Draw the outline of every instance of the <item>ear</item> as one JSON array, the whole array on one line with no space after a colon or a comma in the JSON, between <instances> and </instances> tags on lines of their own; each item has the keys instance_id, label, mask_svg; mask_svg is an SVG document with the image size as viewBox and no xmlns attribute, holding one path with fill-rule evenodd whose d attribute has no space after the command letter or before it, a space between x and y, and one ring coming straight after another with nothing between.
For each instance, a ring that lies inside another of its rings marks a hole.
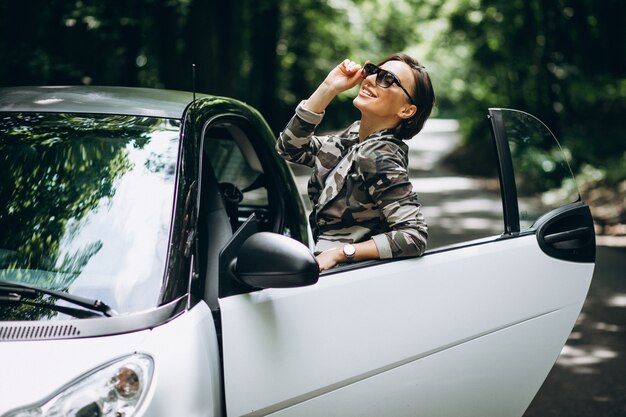
<instances>
[{"instance_id":1,"label":"ear","mask_svg":"<svg viewBox=\"0 0 626 417\"><path fill-rule=\"evenodd\" d=\"M408 105L406 105L400 108L400 109L397 114L400 119L408 119L412 117L416 114L417 110L417 106L412 104Z\"/></svg>"}]
</instances>

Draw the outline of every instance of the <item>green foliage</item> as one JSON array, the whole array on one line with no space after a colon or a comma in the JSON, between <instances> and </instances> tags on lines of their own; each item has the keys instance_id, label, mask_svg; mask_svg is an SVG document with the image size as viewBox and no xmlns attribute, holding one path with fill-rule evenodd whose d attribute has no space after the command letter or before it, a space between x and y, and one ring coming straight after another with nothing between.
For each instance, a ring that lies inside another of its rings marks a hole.
<instances>
[{"instance_id":1,"label":"green foliage","mask_svg":"<svg viewBox=\"0 0 626 417\"><path fill-rule=\"evenodd\" d=\"M621 132L621 119L626 110L626 27L622 21L626 13L626 3L621 0L445 0L228 0L129 0L49 0L44 7L33 8L26 2L0 2L0 85L67 84L121 85L192 89L191 63L197 63L196 87L199 91L241 99L260 109L276 132L284 126L298 101L307 97L335 64L347 57L357 61L377 60L392 52L407 51L425 64L433 81L438 103L433 116L459 118L466 147L457 153L457 160L477 155L489 138L485 116L488 106L509 107L525 110L543 119L576 157L573 163L576 170L587 164L611 171L606 178L621 177L619 163L626 151L626 143ZM341 95L328 112L324 128L339 128L359 116L351 105L352 91Z\"/></svg>"},{"instance_id":2,"label":"green foliage","mask_svg":"<svg viewBox=\"0 0 626 417\"><path fill-rule=\"evenodd\" d=\"M15 251L15 256L4 266L17 269L37 269L67 274L79 273L88 260L100 249L101 242L93 242L74 254L62 254L60 240L67 232L73 236L80 221L104 199L113 195L115 181L131 168L125 147L129 145L141 148L147 143L146 131L150 130L155 122L151 120L118 116L82 117L71 115L45 115L24 113L0 119L0 171L5 185L0 191L0 201L4 202L0 214L0 248ZM66 288L61 282L54 287Z\"/></svg>"},{"instance_id":3,"label":"green foliage","mask_svg":"<svg viewBox=\"0 0 626 417\"><path fill-rule=\"evenodd\" d=\"M624 178L616 168L623 159L626 148L621 127L621 119L626 109L626 32L621 21L626 11L626 6L621 1L564 0L549 2L537 0L460 0L444 17L448 25L437 40L436 50L452 50L460 61L449 70L447 75L452 91L442 91L444 104L453 108L463 123L466 143L466 153L473 148L472 143L484 140L489 134L484 118L476 117L488 107L510 107L524 110L537 116L549 126L576 158L572 161L574 170L578 171L587 163L610 171L613 184Z\"/></svg>"},{"instance_id":4,"label":"green foliage","mask_svg":"<svg viewBox=\"0 0 626 417\"><path fill-rule=\"evenodd\" d=\"M0 70L0 85L25 85L84 84L159 87L188 90L192 88L191 63L197 64L196 87L199 91L238 98L259 108L276 132L283 127L298 101L308 96L333 66L346 57L359 61L379 59L390 53L405 49L424 40L421 24L433 15L435 1L401 0L257 0L234 0L227 2L215 0L180 0L84 1L50 0L44 8L31 9L25 2L3 2L0 6L0 54L4 60ZM352 108L349 93L337 99L338 112L327 121L330 127L340 127L358 116Z\"/></svg>"}]
</instances>

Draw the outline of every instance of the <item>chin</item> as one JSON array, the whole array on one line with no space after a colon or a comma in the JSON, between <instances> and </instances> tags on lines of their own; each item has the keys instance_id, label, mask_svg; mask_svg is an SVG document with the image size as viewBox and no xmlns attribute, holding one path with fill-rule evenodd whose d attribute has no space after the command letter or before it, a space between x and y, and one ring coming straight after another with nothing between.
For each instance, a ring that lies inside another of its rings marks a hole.
<instances>
[{"instance_id":1,"label":"chin","mask_svg":"<svg viewBox=\"0 0 626 417\"><path fill-rule=\"evenodd\" d=\"M362 110L365 106L366 108L366 103L364 103L364 101L361 97L357 95L353 100L353 104L357 109Z\"/></svg>"}]
</instances>

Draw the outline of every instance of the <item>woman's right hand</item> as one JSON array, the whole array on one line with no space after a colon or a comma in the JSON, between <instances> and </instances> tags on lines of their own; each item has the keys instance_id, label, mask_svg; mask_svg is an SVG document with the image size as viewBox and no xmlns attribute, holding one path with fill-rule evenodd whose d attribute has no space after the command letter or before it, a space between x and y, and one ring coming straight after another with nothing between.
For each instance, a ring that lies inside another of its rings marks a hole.
<instances>
[{"instance_id":1,"label":"woman's right hand","mask_svg":"<svg viewBox=\"0 0 626 417\"><path fill-rule=\"evenodd\" d=\"M356 85L361 81L361 65L348 59L346 59L330 71L323 83L325 85L337 94L350 89Z\"/></svg>"}]
</instances>

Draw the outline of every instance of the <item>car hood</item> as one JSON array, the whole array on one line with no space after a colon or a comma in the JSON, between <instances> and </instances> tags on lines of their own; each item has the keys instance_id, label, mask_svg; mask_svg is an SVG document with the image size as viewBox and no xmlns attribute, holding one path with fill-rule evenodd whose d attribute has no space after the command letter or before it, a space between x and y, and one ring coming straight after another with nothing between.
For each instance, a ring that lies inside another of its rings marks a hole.
<instances>
[{"instance_id":1,"label":"car hood","mask_svg":"<svg viewBox=\"0 0 626 417\"><path fill-rule=\"evenodd\" d=\"M150 331L141 331L121 335L78 339L29 341L18 341L0 342L0 366L3 376L0 380L0 416L10 410L41 401L70 382L97 367L121 356L134 353Z\"/></svg>"}]
</instances>

